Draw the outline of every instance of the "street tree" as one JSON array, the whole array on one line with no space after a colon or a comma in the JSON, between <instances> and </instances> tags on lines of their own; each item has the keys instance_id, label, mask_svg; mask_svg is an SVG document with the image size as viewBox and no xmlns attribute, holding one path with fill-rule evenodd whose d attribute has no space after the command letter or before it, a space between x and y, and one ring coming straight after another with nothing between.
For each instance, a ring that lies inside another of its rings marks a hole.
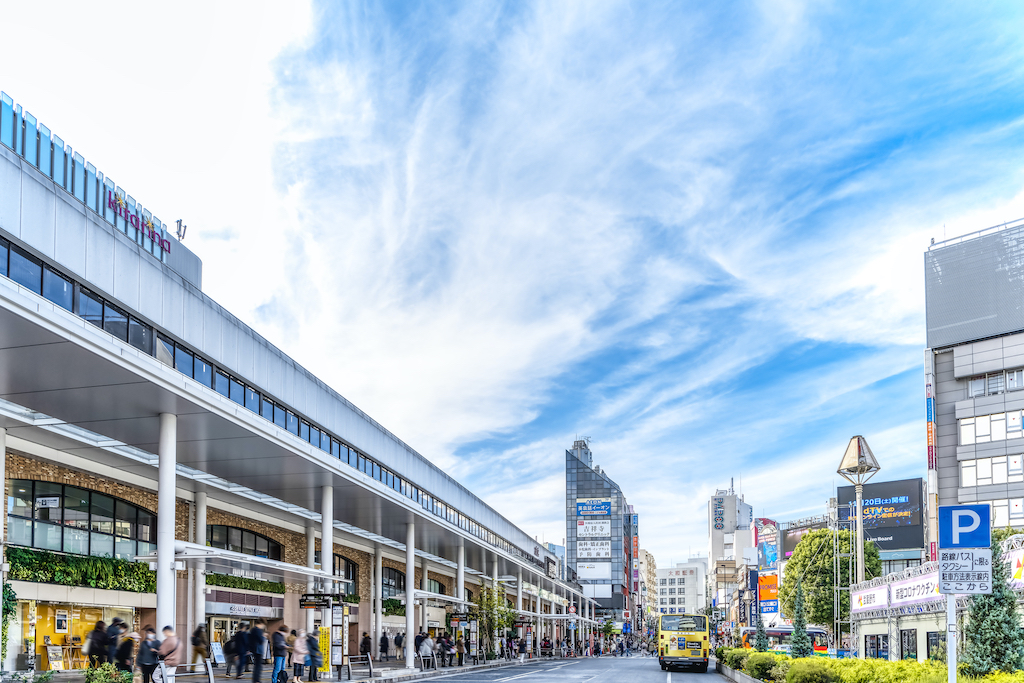
<instances>
[{"instance_id":1,"label":"street tree","mask_svg":"<svg viewBox=\"0 0 1024 683\"><path fill-rule=\"evenodd\" d=\"M1003 558L1000 540L994 540L992 546L992 593L988 595L980 594L972 596L965 626L966 646L960 661L966 665L968 675L981 677L996 671L1011 673L1024 667L1024 635L1022 631L1015 593L1008 584L1009 572Z\"/></svg>"},{"instance_id":2,"label":"street tree","mask_svg":"<svg viewBox=\"0 0 1024 683\"><path fill-rule=\"evenodd\" d=\"M790 653L793 658L813 657L813 645L806 630L806 623L804 595L802 582L798 582L795 590L792 614L793 628Z\"/></svg>"},{"instance_id":3,"label":"street tree","mask_svg":"<svg viewBox=\"0 0 1024 683\"><path fill-rule=\"evenodd\" d=\"M763 620L763 619L759 611L757 617L755 648L758 652L766 652L770 646Z\"/></svg>"},{"instance_id":4,"label":"street tree","mask_svg":"<svg viewBox=\"0 0 1024 683\"><path fill-rule=\"evenodd\" d=\"M810 623L826 627L830 631L835 620L834 605L835 556L834 531L826 528L809 532L800 540L786 566L784 580L779 592L780 605L785 615L794 615L796 588L799 583L803 588L807 619ZM840 577L844 583L849 575L851 561L856 552L854 545L855 534L848 532L838 532L838 553L850 555L840 558ZM870 541L865 546L865 580L881 576L881 563L877 547ZM843 591L841 595L842 620L848 620L850 607L848 591ZM835 634L837 641L841 636Z\"/></svg>"}]
</instances>

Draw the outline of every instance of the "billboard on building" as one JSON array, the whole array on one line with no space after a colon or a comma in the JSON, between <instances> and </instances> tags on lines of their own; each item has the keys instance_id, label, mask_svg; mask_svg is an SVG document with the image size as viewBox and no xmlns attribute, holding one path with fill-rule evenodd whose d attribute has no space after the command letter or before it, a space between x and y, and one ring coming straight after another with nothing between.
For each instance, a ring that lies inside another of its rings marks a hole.
<instances>
[{"instance_id":1,"label":"billboard on building","mask_svg":"<svg viewBox=\"0 0 1024 683\"><path fill-rule=\"evenodd\" d=\"M791 557L801 539L810 531L827 528L827 522L821 522L789 529L782 533L783 543L782 542L783 559L787 559Z\"/></svg>"},{"instance_id":2,"label":"billboard on building","mask_svg":"<svg viewBox=\"0 0 1024 683\"><path fill-rule=\"evenodd\" d=\"M924 527L922 521L922 500L923 480L918 478L887 482L869 483L864 485L863 498L865 538L874 542L880 550L924 549ZM848 505L856 500L854 486L844 486L837 489L840 519L845 520L850 513Z\"/></svg>"},{"instance_id":3,"label":"billboard on building","mask_svg":"<svg viewBox=\"0 0 1024 683\"><path fill-rule=\"evenodd\" d=\"M607 558L611 558L611 540L592 540L588 541L577 541L577 557L581 559L592 559L596 558L600 559Z\"/></svg>"},{"instance_id":4,"label":"billboard on building","mask_svg":"<svg viewBox=\"0 0 1024 683\"><path fill-rule=\"evenodd\" d=\"M772 570L777 566L778 556L778 527L775 521L767 518L756 518L755 523L755 541L758 553L758 567L760 571Z\"/></svg>"},{"instance_id":5,"label":"billboard on building","mask_svg":"<svg viewBox=\"0 0 1024 683\"><path fill-rule=\"evenodd\" d=\"M588 516L609 516L611 513L611 498L576 498L577 516L581 517Z\"/></svg>"},{"instance_id":6,"label":"billboard on building","mask_svg":"<svg viewBox=\"0 0 1024 683\"><path fill-rule=\"evenodd\" d=\"M581 579L611 579L611 562L581 562L577 564L577 576Z\"/></svg>"},{"instance_id":7,"label":"billboard on building","mask_svg":"<svg viewBox=\"0 0 1024 683\"><path fill-rule=\"evenodd\" d=\"M762 602L767 601L778 600L778 576L775 574L759 574L757 578L758 592L758 600Z\"/></svg>"},{"instance_id":8,"label":"billboard on building","mask_svg":"<svg viewBox=\"0 0 1024 683\"><path fill-rule=\"evenodd\" d=\"M607 538L611 537L610 521L606 520L586 519L577 519L577 538Z\"/></svg>"}]
</instances>

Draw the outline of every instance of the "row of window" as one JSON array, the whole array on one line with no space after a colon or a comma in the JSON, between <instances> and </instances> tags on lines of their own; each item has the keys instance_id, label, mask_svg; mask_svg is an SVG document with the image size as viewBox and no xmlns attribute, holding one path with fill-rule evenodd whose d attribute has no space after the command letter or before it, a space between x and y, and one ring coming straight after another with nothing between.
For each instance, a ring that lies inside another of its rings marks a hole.
<instances>
[{"instance_id":1,"label":"row of window","mask_svg":"<svg viewBox=\"0 0 1024 683\"><path fill-rule=\"evenodd\" d=\"M1017 483L1024 482L1024 456L1018 454L1014 455L960 461L960 487L966 487L981 486L995 484Z\"/></svg>"},{"instance_id":2,"label":"row of window","mask_svg":"<svg viewBox=\"0 0 1024 683\"><path fill-rule=\"evenodd\" d=\"M4 93L0 93L0 143L8 147L49 178L58 186L125 234L129 236L145 250L160 259L165 259L160 243L151 239L144 225L151 223L155 232L165 238L165 230L161 222L108 179L91 164L68 146L29 113L23 113L20 105L14 105L13 100ZM118 214L117 208L109 206L107 197L115 194L122 205L122 214ZM130 215L134 220L125 218Z\"/></svg>"},{"instance_id":3,"label":"row of window","mask_svg":"<svg viewBox=\"0 0 1024 683\"><path fill-rule=\"evenodd\" d=\"M74 313L120 340L161 361L321 450L418 503L426 510L456 525L493 546L539 565L538 560L431 495L412 485L385 467L345 444L314 424L305 420L284 406L184 346L155 331L151 326L44 263L16 245L0 238L0 274L13 280L23 287Z\"/></svg>"},{"instance_id":4,"label":"row of window","mask_svg":"<svg viewBox=\"0 0 1024 683\"><path fill-rule=\"evenodd\" d=\"M661 587L667 585L671 586L676 585L677 581L679 585L684 585L686 580L683 578L676 579L676 578L661 578L658 580Z\"/></svg>"},{"instance_id":5,"label":"row of window","mask_svg":"<svg viewBox=\"0 0 1024 683\"><path fill-rule=\"evenodd\" d=\"M9 480L7 505L8 519L7 543L75 554L113 557L132 560L138 554L148 554L155 550L156 516L151 512L127 502L103 494L72 486L48 482L25 480Z\"/></svg>"},{"instance_id":6,"label":"row of window","mask_svg":"<svg viewBox=\"0 0 1024 683\"><path fill-rule=\"evenodd\" d=\"M1021 438L1024 434L1022 427L1022 410L1017 410L1010 411L959 419L959 425L960 445L969 445Z\"/></svg>"},{"instance_id":7,"label":"row of window","mask_svg":"<svg viewBox=\"0 0 1024 683\"><path fill-rule=\"evenodd\" d=\"M1004 393L1024 389L1024 369L1017 369L985 374L973 377L968 380L968 398Z\"/></svg>"},{"instance_id":8,"label":"row of window","mask_svg":"<svg viewBox=\"0 0 1024 683\"><path fill-rule=\"evenodd\" d=\"M206 540L206 545L212 547L264 558L281 561L283 557L283 550L281 544L260 534L239 528L222 525L207 525Z\"/></svg>"}]
</instances>

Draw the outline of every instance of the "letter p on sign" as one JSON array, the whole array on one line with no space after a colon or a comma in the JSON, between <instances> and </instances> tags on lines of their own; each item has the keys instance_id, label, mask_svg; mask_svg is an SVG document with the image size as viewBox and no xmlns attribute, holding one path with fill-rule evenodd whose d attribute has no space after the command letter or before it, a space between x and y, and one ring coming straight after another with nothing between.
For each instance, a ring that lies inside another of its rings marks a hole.
<instances>
[{"instance_id":1,"label":"letter p on sign","mask_svg":"<svg viewBox=\"0 0 1024 683\"><path fill-rule=\"evenodd\" d=\"M940 506L938 510L939 530L939 547L944 549L961 548L988 548L991 544L991 509L989 504L977 504L973 505L960 505Z\"/></svg>"}]
</instances>

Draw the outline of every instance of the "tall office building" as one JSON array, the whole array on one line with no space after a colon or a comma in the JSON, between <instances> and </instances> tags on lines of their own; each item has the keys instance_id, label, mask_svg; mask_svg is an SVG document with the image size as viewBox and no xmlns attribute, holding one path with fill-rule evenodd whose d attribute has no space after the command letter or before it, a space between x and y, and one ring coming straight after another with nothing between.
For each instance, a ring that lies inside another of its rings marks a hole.
<instances>
[{"instance_id":1,"label":"tall office building","mask_svg":"<svg viewBox=\"0 0 1024 683\"><path fill-rule=\"evenodd\" d=\"M932 245L925 253L927 347L924 360L927 421L929 554L935 559L937 505L973 502L991 502L996 526L1024 525L1024 433L1021 413L1024 403L1024 219Z\"/></svg>"},{"instance_id":2,"label":"tall office building","mask_svg":"<svg viewBox=\"0 0 1024 683\"><path fill-rule=\"evenodd\" d=\"M720 610L720 616L725 617L723 609L727 607L733 592L745 578L741 578L738 573L739 568L750 561L755 547L753 527L753 507L744 502L742 494L736 494L731 481L729 489L718 489L708 503L709 545L707 584L713 605Z\"/></svg>"},{"instance_id":3,"label":"tall office building","mask_svg":"<svg viewBox=\"0 0 1024 683\"><path fill-rule=\"evenodd\" d=\"M586 596L596 598L598 616L622 622L625 611L630 611L630 618L634 615L632 593L635 521L621 489L600 467L593 464L593 457L586 440L575 440L572 450L566 450L566 566L575 572Z\"/></svg>"}]
</instances>

